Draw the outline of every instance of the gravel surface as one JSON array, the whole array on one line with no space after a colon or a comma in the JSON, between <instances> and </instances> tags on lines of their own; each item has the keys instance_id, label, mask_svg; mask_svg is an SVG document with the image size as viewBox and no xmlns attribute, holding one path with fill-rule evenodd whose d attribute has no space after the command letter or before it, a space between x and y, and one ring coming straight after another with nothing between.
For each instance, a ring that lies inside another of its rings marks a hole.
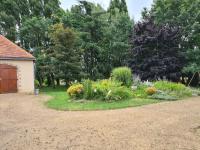
<instances>
[{"instance_id":1,"label":"gravel surface","mask_svg":"<svg viewBox=\"0 0 200 150\"><path fill-rule=\"evenodd\" d=\"M180 101L170 102L166 102L139 107L115 110L99 111L76 111L72 112L68 111L57 111L46 108L42 103L50 97L46 96L38 96L18 94L0 95L0 149L3 150L80 150L130 150L200 150L200 98L198 97Z\"/></svg>"}]
</instances>

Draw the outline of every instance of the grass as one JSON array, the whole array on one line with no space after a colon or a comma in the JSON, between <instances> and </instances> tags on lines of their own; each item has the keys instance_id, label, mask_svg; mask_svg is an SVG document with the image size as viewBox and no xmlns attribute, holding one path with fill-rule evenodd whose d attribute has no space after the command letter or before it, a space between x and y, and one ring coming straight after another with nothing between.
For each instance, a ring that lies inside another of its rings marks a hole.
<instances>
[{"instance_id":1,"label":"grass","mask_svg":"<svg viewBox=\"0 0 200 150\"><path fill-rule=\"evenodd\" d=\"M55 89L49 88L45 88L41 90L42 92L43 93L53 97L53 98L46 102L47 107L58 110L68 110L72 111L79 110L101 110L116 109L129 107L133 107L161 102L159 100L147 99L130 99L122 101L105 102L103 101L88 101L81 100L83 101L70 100L70 99L66 92L66 89L62 87L60 87Z\"/></svg>"}]
</instances>

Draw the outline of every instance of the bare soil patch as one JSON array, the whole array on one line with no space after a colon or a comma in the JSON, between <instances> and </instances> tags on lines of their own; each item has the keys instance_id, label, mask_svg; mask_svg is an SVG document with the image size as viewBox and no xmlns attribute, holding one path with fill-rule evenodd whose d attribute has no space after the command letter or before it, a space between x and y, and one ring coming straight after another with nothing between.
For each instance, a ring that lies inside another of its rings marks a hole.
<instances>
[{"instance_id":1,"label":"bare soil patch","mask_svg":"<svg viewBox=\"0 0 200 150\"><path fill-rule=\"evenodd\" d=\"M59 111L48 109L42 103L50 97L44 96L38 96L18 94L4 94L0 96L0 149L3 150L52 150L56 149L61 150L76 150L87 149L108 150L112 149L135 150L186 150L200 150L200 98L198 97L180 101L159 103L145 106L117 110L95 111L77 111L73 112L67 111Z\"/></svg>"}]
</instances>

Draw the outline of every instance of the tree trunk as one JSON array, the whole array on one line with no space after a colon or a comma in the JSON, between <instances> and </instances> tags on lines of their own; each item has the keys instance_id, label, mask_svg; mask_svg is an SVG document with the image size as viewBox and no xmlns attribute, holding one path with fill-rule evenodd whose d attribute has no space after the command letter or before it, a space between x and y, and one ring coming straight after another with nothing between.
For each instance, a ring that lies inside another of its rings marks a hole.
<instances>
[{"instance_id":1,"label":"tree trunk","mask_svg":"<svg viewBox=\"0 0 200 150\"><path fill-rule=\"evenodd\" d=\"M190 76L188 83L190 87L191 86L195 87L199 86L200 78L199 73L196 72L194 75Z\"/></svg>"},{"instance_id":2,"label":"tree trunk","mask_svg":"<svg viewBox=\"0 0 200 150\"><path fill-rule=\"evenodd\" d=\"M56 80L57 86L60 86L60 79L58 77Z\"/></svg>"},{"instance_id":3,"label":"tree trunk","mask_svg":"<svg viewBox=\"0 0 200 150\"><path fill-rule=\"evenodd\" d=\"M51 83L53 88L55 88L55 79L53 73L51 73Z\"/></svg>"}]
</instances>

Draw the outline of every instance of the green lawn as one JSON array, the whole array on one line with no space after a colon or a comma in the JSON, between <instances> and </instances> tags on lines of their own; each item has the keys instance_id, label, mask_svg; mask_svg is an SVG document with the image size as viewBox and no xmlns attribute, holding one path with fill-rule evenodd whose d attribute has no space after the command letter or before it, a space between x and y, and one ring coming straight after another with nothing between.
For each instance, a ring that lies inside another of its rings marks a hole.
<instances>
[{"instance_id":1,"label":"green lawn","mask_svg":"<svg viewBox=\"0 0 200 150\"><path fill-rule=\"evenodd\" d=\"M52 108L58 110L100 110L115 109L129 107L133 107L138 106L155 103L161 102L162 101L150 99L132 99L121 101L116 101L118 102L112 101L114 102L95 101L82 101L70 100L69 97L66 92L65 88L58 88L56 89L46 88L41 90L43 94L46 94L52 96L52 100L51 98L48 102L46 102L47 107Z\"/></svg>"}]
</instances>

